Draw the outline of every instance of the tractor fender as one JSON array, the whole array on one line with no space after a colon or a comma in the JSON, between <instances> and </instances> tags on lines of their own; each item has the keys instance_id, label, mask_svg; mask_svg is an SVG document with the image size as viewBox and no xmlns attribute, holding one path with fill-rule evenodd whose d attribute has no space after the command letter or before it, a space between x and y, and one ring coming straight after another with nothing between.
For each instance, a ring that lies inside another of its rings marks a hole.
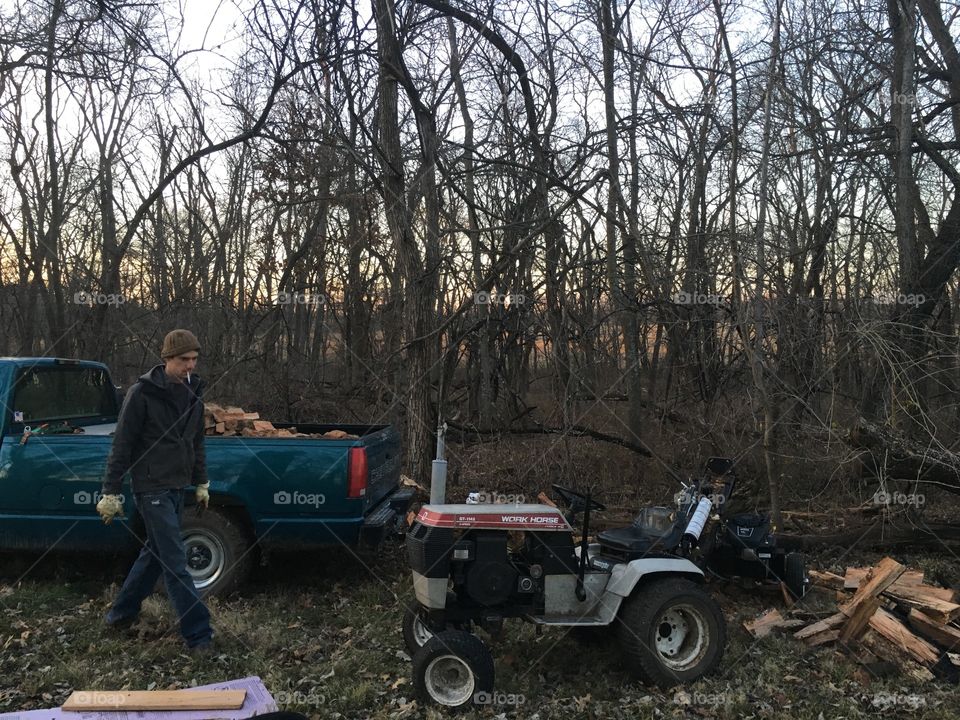
<instances>
[{"instance_id":1,"label":"tractor fender","mask_svg":"<svg viewBox=\"0 0 960 720\"><path fill-rule=\"evenodd\" d=\"M702 582L704 576L703 571L690 560L683 558L641 558L617 566L612 570L611 577L606 587L606 592L625 598L631 595L641 578L653 576L679 576L686 577L696 582Z\"/></svg>"}]
</instances>

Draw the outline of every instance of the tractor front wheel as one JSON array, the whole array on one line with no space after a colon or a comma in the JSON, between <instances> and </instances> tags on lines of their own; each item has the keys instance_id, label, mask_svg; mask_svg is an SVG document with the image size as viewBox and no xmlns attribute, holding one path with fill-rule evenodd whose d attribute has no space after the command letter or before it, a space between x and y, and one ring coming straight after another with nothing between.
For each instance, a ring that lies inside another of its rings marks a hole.
<instances>
[{"instance_id":1,"label":"tractor front wheel","mask_svg":"<svg viewBox=\"0 0 960 720\"><path fill-rule=\"evenodd\" d=\"M421 700L453 709L466 709L483 700L484 696L493 691L494 679L494 662L490 650L477 636L458 630L438 632L424 644L413 656L414 689Z\"/></svg>"}]
</instances>

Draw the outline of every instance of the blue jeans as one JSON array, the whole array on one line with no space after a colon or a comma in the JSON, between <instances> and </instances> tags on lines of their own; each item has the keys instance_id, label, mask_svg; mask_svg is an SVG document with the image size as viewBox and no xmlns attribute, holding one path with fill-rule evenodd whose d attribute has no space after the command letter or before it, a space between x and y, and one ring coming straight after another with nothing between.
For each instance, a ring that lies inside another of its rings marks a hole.
<instances>
[{"instance_id":1,"label":"blue jeans","mask_svg":"<svg viewBox=\"0 0 960 720\"><path fill-rule=\"evenodd\" d=\"M111 624L138 617L143 599L152 593L158 579L162 574L166 589L180 622L180 632L190 647L209 642L212 636L209 611L201 599L187 568L185 548L180 533L180 518L183 502L183 492L180 488L135 494L134 499L145 526L147 539L139 555L128 574L105 620Z\"/></svg>"}]
</instances>

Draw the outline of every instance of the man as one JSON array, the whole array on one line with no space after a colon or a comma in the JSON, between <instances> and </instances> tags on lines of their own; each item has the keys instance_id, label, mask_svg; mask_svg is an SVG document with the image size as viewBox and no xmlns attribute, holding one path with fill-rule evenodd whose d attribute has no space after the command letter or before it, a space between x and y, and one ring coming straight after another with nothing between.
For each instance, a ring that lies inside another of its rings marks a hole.
<instances>
[{"instance_id":1,"label":"man","mask_svg":"<svg viewBox=\"0 0 960 720\"><path fill-rule=\"evenodd\" d=\"M206 478L202 392L204 383L193 372L199 355L200 345L194 333L178 328L165 336L161 353L164 363L143 374L127 393L118 418L101 497L96 508L106 524L123 511L120 493L124 475L130 472L134 501L144 522L146 541L105 619L108 626L120 629L136 623L144 599L151 593L161 575L180 622L180 631L190 650L200 654L209 653L212 640L209 611L201 599L188 571L180 527L184 489L190 485L196 486L196 502L205 508L209 505L209 484Z\"/></svg>"}]
</instances>

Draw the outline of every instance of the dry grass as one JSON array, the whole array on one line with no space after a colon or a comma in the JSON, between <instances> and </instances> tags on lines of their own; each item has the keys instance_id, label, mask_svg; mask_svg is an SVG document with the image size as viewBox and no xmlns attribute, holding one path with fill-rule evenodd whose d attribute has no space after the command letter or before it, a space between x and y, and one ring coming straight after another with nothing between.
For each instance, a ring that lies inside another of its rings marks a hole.
<instances>
[{"instance_id":1,"label":"dry grass","mask_svg":"<svg viewBox=\"0 0 960 720\"><path fill-rule=\"evenodd\" d=\"M275 695L285 694L288 708L319 718L434 718L442 715L413 701L409 664L400 633L402 601L413 594L402 548L394 546L358 558L347 551L307 553L277 557L239 595L211 603L218 649L216 656L198 661L184 652L166 599L157 595L145 605L142 622L131 633L118 635L103 628L101 621L124 569L101 560L51 557L20 578L30 564L0 560L0 712L57 706L76 688L177 688L258 674ZM682 690L660 691L634 683L622 667L618 650L610 639L584 644L562 629L550 629L538 637L531 626L512 622L492 645L497 664L497 692L524 698L521 705L479 708L465 717L560 719L572 718L861 718L878 717L943 718L960 716L960 698L955 687L938 682L922 685L901 676L874 677L835 649L809 649L787 637L773 636L756 642L741 628L741 622L780 602L779 592L765 589L744 590L733 582L711 585L728 621L729 643L720 672ZM676 486L647 472L647 464L631 452L602 443L542 436L451 448L451 499L469 490L535 495L554 481L581 488L597 482L611 505L631 508L668 501ZM945 552L899 558L941 582L959 583L956 559ZM879 556L853 550L825 553L814 562L824 570L874 562Z\"/></svg>"}]
</instances>

